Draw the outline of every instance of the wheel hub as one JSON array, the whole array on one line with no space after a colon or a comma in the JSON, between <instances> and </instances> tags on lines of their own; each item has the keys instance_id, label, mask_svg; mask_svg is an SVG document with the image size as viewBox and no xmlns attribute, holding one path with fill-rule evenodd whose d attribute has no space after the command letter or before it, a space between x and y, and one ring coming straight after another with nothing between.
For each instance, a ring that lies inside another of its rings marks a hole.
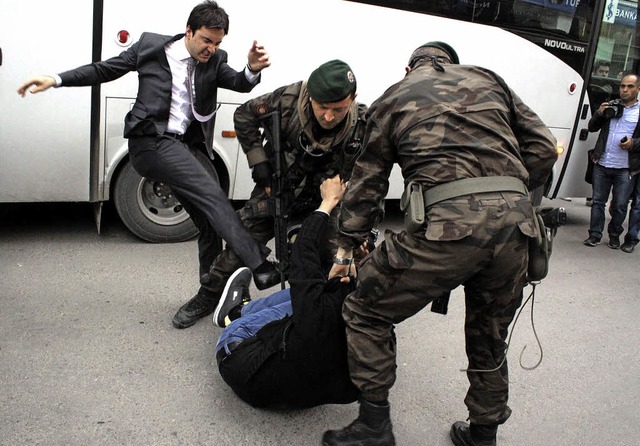
<instances>
[{"instance_id":1,"label":"wheel hub","mask_svg":"<svg viewBox=\"0 0 640 446\"><path fill-rule=\"evenodd\" d=\"M150 220L160 225L174 225L187 220L189 216L177 199L169 186L162 182L154 181L142 178L138 189L137 198L139 207L145 216Z\"/></svg>"},{"instance_id":2,"label":"wheel hub","mask_svg":"<svg viewBox=\"0 0 640 446\"><path fill-rule=\"evenodd\" d=\"M156 196L163 200L167 200L173 198L173 195L171 190L170 187L165 184L161 182L153 182L152 189Z\"/></svg>"}]
</instances>

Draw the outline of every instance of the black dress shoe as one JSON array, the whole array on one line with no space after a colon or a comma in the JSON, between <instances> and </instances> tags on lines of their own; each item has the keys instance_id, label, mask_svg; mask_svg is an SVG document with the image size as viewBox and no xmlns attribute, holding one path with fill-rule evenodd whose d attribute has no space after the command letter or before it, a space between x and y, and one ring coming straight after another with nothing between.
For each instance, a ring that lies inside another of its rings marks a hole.
<instances>
[{"instance_id":1,"label":"black dress shoe","mask_svg":"<svg viewBox=\"0 0 640 446\"><path fill-rule=\"evenodd\" d=\"M172 325L178 329L182 329L187 328L193 325L200 319L213 313L216 307L220 297L220 295L201 287L197 294L180 308L175 315L172 321Z\"/></svg>"},{"instance_id":2,"label":"black dress shoe","mask_svg":"<svg viewBox=\"0 0 640 446\"><path fill-rule=\"evenodd\" d=\"M271 287L281 282L281 276L276 264L269 261L266 261L253 271L253 276L254 282L258 290L263 290Z\"/></svg>"}]
</instances>

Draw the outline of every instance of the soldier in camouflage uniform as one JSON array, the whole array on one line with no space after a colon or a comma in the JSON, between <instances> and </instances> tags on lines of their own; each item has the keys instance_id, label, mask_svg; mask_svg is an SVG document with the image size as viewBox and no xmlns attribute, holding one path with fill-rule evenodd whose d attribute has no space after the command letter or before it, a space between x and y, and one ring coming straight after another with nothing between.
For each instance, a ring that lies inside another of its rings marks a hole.
<instances>
[{"instance_id":1,"label":"soldier in camouflage uniform","mask_svg":"<svg viewBox=\"0 0 640 446\"><path fill-rule=\"evenodd\" d=\"M272 92L253 99L238 107L233 118L238 139L246 155L256 186L252 192L251 197L238 212L244 225L255 239L265 244L274 237L274 220L269 204L274 161L269 144L263 144L263 128L269 123L260 119L279 109L281 119L281 150L284 156L285 195L289 204L288 211L292 223L300 222L314 211L322 201L319 191L322 181L339 174L345 181L349 179L355 158L361 152L366 106L355 101L356 93L356 79L350 67L344 61L332 60L323 64L312 72L308 80L281 87ZM213 262L210 272L201 279L202 285L215 293L216 299L188 314L181 309L175 317L193 322L213 312L225 285L230 275L244 264L234 251L227 247ZM337 207L331 214L331 222L327 227L322 255L328 273L332 258L337 248Z\"/></svg>"},{"instance_id":2,"label":"soldier in camouflage uniform","mask_svg":"<svg viewBox=\"0 0 640 446\"><path fill-rule=\"evenodd\" d=\"M534 211L527 191L544 184L556 159L555 139L537 115L494 73L481 67L460 65L455 51L444 42L431 42L414 50L404 79L389 88L369 109L363 152L356 163L339 216L339 228L347 237L337 254L340 259L352 256L352 248L362 242L379 216L393 163L399 163L406 184L414 182L425 210L425 222L398 233L387 231L382 242L360 265L357 290L346 298L342 313L347 325L348 356L351 378L360 392L360 410L358 418L346 428L324 432L323 445L394 445L388 394L396 378L394 325L412 316L437 298L448 297L451 290L464 285L466 312L465 328L469 389L465 399L471 423L457 422L450 429L454 445L495 445L497 428L509 418L507 365L505 354L508 327L522 301L522 291L526 281L529 238L535 236ZM431 206L426 201L438 186L469 178L491 185L499 181L504 176L523 187L520 192L495 188L488 192L465 190ZM343 267L335 264L330 275L340 274Z\"/></svg>"}]
</instances>

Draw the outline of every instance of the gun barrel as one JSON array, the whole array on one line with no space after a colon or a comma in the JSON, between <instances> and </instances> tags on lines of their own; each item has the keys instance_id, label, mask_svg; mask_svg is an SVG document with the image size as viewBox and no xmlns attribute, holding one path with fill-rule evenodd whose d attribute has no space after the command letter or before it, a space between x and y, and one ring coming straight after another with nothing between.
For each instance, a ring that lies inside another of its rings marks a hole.
<instances>
[{"instance_id":1,"label":"gun barrel","mask_svg":"<svg viewBox=\"0 0 640 446\"><path fill-rule=\"evenodd\" d=\"M289 267L289 249L287 236L288 216L288 210L285 202L283 156L281 146L281 129L280 114L279 110L275 110L265 115L261 119L270 120L267 133L271 141L271 145L273 152L273 164L274 170L271 187L273 200L275 244L275 249L281 281L281 288L285 290L286 280L286 273Z\"/></svg>"}]
</instances>

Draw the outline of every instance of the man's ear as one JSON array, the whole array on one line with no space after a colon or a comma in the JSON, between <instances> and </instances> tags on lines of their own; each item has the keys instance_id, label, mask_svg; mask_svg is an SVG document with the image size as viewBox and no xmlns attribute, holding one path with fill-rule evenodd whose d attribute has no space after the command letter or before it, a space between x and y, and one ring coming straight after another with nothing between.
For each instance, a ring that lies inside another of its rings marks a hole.
<instances>
[{"instance_id":1,"label":"man's ear","mask_svg":"<svg viewBox=\"0 0 640 446\"><path fill-rule=\"evenodd\" d=\"M192 38L193 36L193 32L190 27L191 26L187 25L185 35L187 36L185 37Z\"/></svg>"}]
</instances>

